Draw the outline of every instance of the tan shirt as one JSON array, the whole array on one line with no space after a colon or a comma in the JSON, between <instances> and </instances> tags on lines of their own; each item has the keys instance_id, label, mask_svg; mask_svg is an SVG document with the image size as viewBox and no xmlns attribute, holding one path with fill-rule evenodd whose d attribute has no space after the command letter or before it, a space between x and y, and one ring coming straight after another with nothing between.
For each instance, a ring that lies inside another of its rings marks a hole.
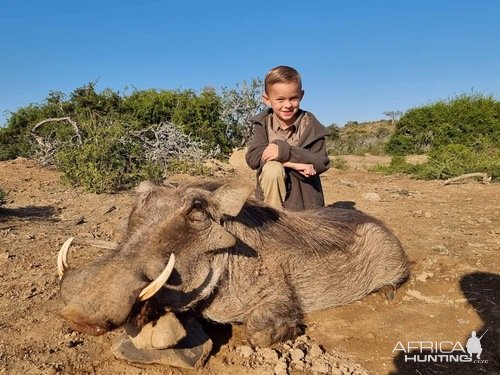
<instances>
[{"instance_id":1,"label":"tan shirt","mask_svg":"<svg viewBox=\"0 0 500 375\"><path fill-rule=\"evenodd\" d=\"M273 112L273 115L269 117L269 120L266 125L269 142L270 143L277 139L285 141L292 146L296 146L302 134L307 122L304 118L304 113L302 110L295 122L290 126L285 129L281 128L277 116Z\"/></svg>"}]
</instances>

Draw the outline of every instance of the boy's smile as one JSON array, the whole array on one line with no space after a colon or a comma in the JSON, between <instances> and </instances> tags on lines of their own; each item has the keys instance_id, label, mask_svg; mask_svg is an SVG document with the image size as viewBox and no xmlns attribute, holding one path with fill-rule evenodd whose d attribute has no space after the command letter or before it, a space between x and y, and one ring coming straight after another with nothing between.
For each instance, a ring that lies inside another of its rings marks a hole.
<instances>
[{"instance_id":1,"label":"boy's smile","mask_svg":"<svg viewBox=\"0 0 500 375\"><path fill-rule=\"evenodd\" d=\"M305 92L301 88L299 82L290 82L288 83L275 83L268 88L267 92L263 94L263 100L266 105L271 107L278 118L281 127L287 127L293 124L297 117L300 107L300 102Z\"/></svg>"}]
</instances>

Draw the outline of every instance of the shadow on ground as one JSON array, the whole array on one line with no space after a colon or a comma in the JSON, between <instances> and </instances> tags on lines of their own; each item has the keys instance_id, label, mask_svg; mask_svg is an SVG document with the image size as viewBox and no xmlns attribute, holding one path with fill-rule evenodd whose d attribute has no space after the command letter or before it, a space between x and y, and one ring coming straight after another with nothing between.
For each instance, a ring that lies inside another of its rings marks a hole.
<instances>
[{"instance_id":1,"label":"shadow on ground","mask_svg":"<svg viewBox=\"0 0 500 375\"><path fill-rule=\"evenodd\" d=\"M58 209L52 206L25 206L27 207L11 208L0 208L0 222L5 221L11 219L24 219L45 220L54 219L53 216L59 213Z\"/></svg>"},{"instance_id":2,"label":"shadow on ground","mask_svg":"<svg viewBox=\"0 0 500 375\"><path fill-rule=\"evenodd\" d=\"M476 272L463 276L460 280L460 286L464 295L483 321L483 326L477 330L477 338L483 336L480 341L482 352L479 360L475 354L464 353L460 351L454 351L453 354L461 354L459 362L448 362L448 356L443 356L441 361L428 358L434 355L443 353L427 350L413 350L409 352L399 351L399 355L394 359L396 371L391 374L416 374L420 375L435 374L451 374L455 375L478 374L500 374L500 275L489 273ZM471 337L471 332L463 332L467 337ZM466 350L466 342L462 342L462 346ZM416 342L422 338L415 338Z\"/></svg>"}]
</instances>

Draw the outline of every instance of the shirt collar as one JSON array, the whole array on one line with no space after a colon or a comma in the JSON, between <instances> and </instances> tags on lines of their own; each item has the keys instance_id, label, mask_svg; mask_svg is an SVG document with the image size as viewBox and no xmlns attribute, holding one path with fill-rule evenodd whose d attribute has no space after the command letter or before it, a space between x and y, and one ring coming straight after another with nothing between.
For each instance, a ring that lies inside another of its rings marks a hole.
<instances>
[{"instance_id":1,"label":"shirt collar","mask_svg":"<svg viewBox=\"0 0 500 375\"><path fill-rule=\"evenodd\" d=\"M276 132L281 131L288 131L295 132L299 129L300 123L301 122L304 115L304 113L300 108L299 111L299 115L292 125L285 129L282 129L279 125L279 121L275 113L273 111L272 114L272 130Z\"/></svg>"}]
</instances>

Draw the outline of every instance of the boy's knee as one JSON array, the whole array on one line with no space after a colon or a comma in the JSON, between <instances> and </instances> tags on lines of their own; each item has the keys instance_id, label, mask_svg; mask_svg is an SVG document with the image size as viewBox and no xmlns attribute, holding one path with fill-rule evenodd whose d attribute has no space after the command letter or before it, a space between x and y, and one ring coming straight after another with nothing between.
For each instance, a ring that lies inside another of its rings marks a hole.
<instances>
[{"instance_id":1,"label":"boy's knee","mask_svg":"<svg viewBox=\"0 0 500 375\"><path fill-rule=\"evenodd\" d=\"M275 161L271 161L266 163L263 167L262 172L262 178L274 178L272 179L280 178L284 178L285 174L285 171L283 165L279 162Z\"/></svg>"}]
</instances>

